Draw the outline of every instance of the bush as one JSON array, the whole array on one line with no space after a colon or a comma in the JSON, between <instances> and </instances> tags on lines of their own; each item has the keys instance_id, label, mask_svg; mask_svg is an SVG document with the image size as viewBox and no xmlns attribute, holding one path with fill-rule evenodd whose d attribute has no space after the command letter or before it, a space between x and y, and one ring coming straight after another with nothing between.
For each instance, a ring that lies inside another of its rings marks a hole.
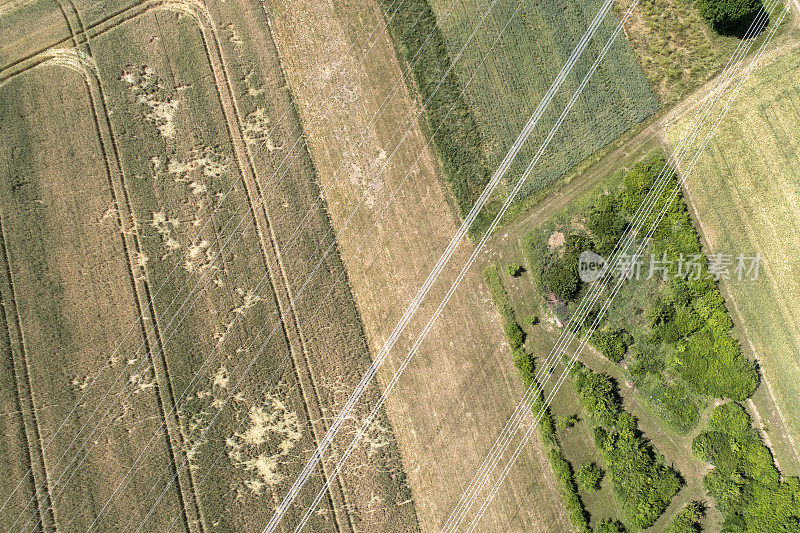
<instances>
[{"instance_id":1,"label":"bush","mask_svg":"<svg viewBox=\"0 0 800 533\"><path fill-rule=\"evenodd\" d=\"M576 480L579 487L584 490L589 491L594 491L599 490L604 473L602 469L593 462L584 464L576 473Z\"/></svg>"},{"instance_id":2,"label":"bush","mask_svg":"<svg viewBox=\"0 0 800 533\"><path fill-rule=\"evenodd\" d=\"M597 331L593 334L591 339L596 348L609 360L616 363L622 360L629 346L633 343L633 338L627 330L621 329L616 331Z\"/></svg>"},{"instance_id":3,"label":"bush","mask_svg":"<svg viewBox=\"0 0 800 533\"><path fill-rule=\"evenodd\" d=\"M577 293L580 285L580 279L577 270L577 263L567 264L565 260L555 259L546 268L543 275L543 281L545 285L560 301L565 302L572 300Z\"/></svg>"},{"instance_id":4,"label":"bush","mask_svg":"<svg viewBox=\"0 0 800 533\"><path fill-rule=\"evenodd\" d=\"M573 476L572 468L559 448L553 447L548 452L548 456L555 476L560 481L563 499L567 513L571 523L580 531L591 531L589 524L588 515L579 497Z\"/></svg>"},{"instance_id":5,"label":"bush","mask_svg":"<svg viewBox=\"0 0 800 533\"><path fill-rule=\"evenodd\" d=\"M633 529L645 529L651 526L662 513L681 486L681 480L677 473L666 465L662 456L653 449L639 432L636 419L621 409L619 397L613 381L606 375L593 372L582 365L576 365L575 380L576 390L584 406L597 423L594 429L594 441L604 461L625 525Z\"/></svg>"},{"instance_id":6,"label":"bush","mask_svg":"<svg viewBox=\"0 0 800 533\"><path fill-rule=\"evenodd\" d=\"M704 517L706 509L704 504L699 501L693 501L688 504L675 516L666 529L664 533L699 533L703 530L699 521Z\"/></svg>"},{"instance_id":7,"label":"bush","mask_svg":"<svg viewBox=\"0 0 800 533\"><path fill-rule=\"evenodd\" d=\"M607 375L593 372L584 367L580 369L576 376L575 387L582 404L587 411L600 425L613 426L621 410L621 402L613 379Z\"/></svg>"},{"instance_id":8,"label":"bush","mask_svg":"<svg viewBox=\"0 0 800 533\"><path fill-rule=\"evenodd\" d=\"M537 315L527 315L524 320L526 324L531 325L535 325L539 324L540 320L539 316Z\"/></svg>"},{"instance_id":9,"label":"bush","mask_svg":"<svg viewBox=\"0 0 800 533\"><path fill-rule=\"evenodd\" d=\"M761 0L698 0L697 4L700 12L714 30L724 34L743 36L749 26L758 13L763 8Z\"/></svg>"},{"instance_id":10,"label":"bush","mask_svg":"<svg viewBox=\"0 0 800 533\"><path fill-rule=\"evenodd\" d=\"M517 322L513 321L514 322L507 322L504 326L504 331L512 351L521 348L524 342L525 334Z\"/></svg>"},{"instance_id":11,"label":"bush","mask_svg":"<svg viewBox=\"0 0 800 533\"><path fill-rule=\"evenodd\" d=\"M535 368L533 356L522 349L517 349L512 352L513 361L525 385L529 386L534 382L535 376Z\"/></svg>"},{"instance_id":12,"label":"bush","mask_svg":"<svg viewBox=\"0 0 800 533\"><path fill-rule=\"evenodd\" d=\"M558 418L557 427L562 430L574 427L581 419L575 414L571 415L565 415Z\"/></svg>"},{"instance_id":13,"label":"bush","mask_svg":"<svg viewBox=\"0 0 800 533\"><path fill-rule=\"evenodd\" d=\"M594 533L625 533L625 529L623 525L618 521L607 518L601 521L594 529Z\"/></svg>"},{"instance_id":14,"label":"bush","mask_svg":"<svg viewBox=\"0 0 800 533\"><path fill-rule=\"evenodd\" d=\"M724 518L723 531L751 532L770 531L797 531L800 524L800 482L795 478L788 477L782 481L771 454L752 425L749 415L740 405L733 401L717 407L712 413L707 430L696 437L692 444L692 451L699 458L712 464L714 469L704 478L704 485L716 501L716 506Z\"/></svg>"},{"instance_id":15,"label":"bush","mask_svg":"<svg viewBox=\"0 0 800 533\"><path fill-rule=\"evenodd\" d=\"M511 263L506 266L506 273L511 277L517 277L522 273L523 269L521 265L515 263Z\"/></svg>"}]
</instances>

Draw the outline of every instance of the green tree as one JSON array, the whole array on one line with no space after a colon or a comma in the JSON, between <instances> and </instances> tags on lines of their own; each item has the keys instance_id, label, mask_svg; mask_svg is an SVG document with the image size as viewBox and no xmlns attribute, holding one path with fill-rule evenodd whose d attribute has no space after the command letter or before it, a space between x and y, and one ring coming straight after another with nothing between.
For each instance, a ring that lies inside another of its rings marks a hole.
<instances>
[{"instance_id":1,"label":"green tree","mask_svg":"<svg viewBox=\"0 0 800 533\"><path fill-rule=\"evenodd\" d=\"M706 19L713 29L721 33L743 36L745 32L759 11L763 8L761 0L698 0L698 8L702 16Z\"/></svg>"},{"instance_id":2,"label":"green tree","mask_svg":"<svg viewBox=\"0 0 800 533\"><path fill-rule=\"evenodd\" d=\"M543 276L544 283L561 302L566 302L572 299L576 294L578 290L580 282L577 272L577 265L568 265L565 261L559 260L554 260L546 269Z\"/></svg>"},{"instance_id":3,"label":"green tree","mask_svg":"<svg viewBox=\"0 0 800 533\"><path fill-rule=\"evenodd\" d=\"M587 491L594 491L599 490L604 473L602 469L595 462L590 462L580 467L576 474L576 480L580 488Z\"/></svg>"}]
</instances>

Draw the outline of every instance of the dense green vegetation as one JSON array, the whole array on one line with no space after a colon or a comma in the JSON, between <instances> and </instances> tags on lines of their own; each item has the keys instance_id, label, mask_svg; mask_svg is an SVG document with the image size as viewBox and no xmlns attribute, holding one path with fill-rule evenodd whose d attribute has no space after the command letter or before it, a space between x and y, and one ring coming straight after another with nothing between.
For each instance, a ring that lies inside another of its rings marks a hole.
<instances>
[{"instance_id":1,"label":"dense green vegetation","mask_svg":"<svg viewBox=\"0 0 800 533\"><path fill-rule=\"evenodd\" d=\"M594 440L603 460L619 506L624 524L630 529L637 530L650 527L666 508L670 500L679 490L682 482L678 474L665 464L664 458L651 446L639 430L636 418L624 411L614 382L609 376L593 372L578 362L572 370L576 391L594 426Z\"/></svg>"},{"instance_id":2,"label":"dense green vegetation","mask_svg":"<svg viewBox=\"0 0 800 533\"><path fill-rule=\"evenodd\" d=\"M693 226L682 195L678 194L655 231L650 245L640 263L639 277L627 280L591 339L594 346L611 361L617 363L624 360L626 371L657 413L675 429L684 433L697 424L700 406L710 397L744 400L754 392L759 383L759 375L755 364L743 356L738 342L732 335L732 324L715 278L709 276L698 235ZM660 154L653 154L629 171L610 180L608 188L591 199L584 214L565 213L561 218L526 236L524 244L531 274L545 298L556 301L552 308L565 321L589 287L578 277L577 259L582 250L591 250L602 255L609 255L666 163ZM549 237L559 231L564 237L562 246L550 246ZM669 186L652 211L660 211L673 187ZM687 267L690 258L703 269L699 275ZM597 309L590 311L587 324L596 317ZM675 176L668 176L669 185L675 185ZM651 276L651 254L656 260ZM645 227L649 227L654 217L652 213Z\"/></svg>"},{"instance_id":3,"label":"dense green vegetation","mask_svg":"<svg viewBox=\"0 0 800 533\"><path fill-rule=\"evenodd\" d=\"M668 526L665 530L665 533L700 533L702 529L700 521L705 514L705 507L703 502L695 501L688 504L673 518Z\"/></svg>"},{"instance_id":4,"label":"dense green vegetation","mask_svg":"<svg viewBox=\"0 0 800 533\"><path fill-rule=\"evenodd\" d=\"M595 491L599 489L604 473L602 469L595 462L590 462L580 467L577 472L575 478L579 487L584 490L589 491Z\"/></svg>"},{"instance_id":5,"label":"dense green vegetation","mask_svg":"<svg viewBox=\"0 0 800 533\"><path fill-rule=\"evenodd\" d=\"M623 525L618 521L607 518L604 519L595 527L594 532L597 533L625 533L625 529Z\"/></svg>"},{"instance_id":6,"label":"dense green vegetation","mask_svg":"<svg viewBox=\"0 0 800 533\"><path fill-rule=\"evenodd\" d=\"M394 46L402 62L410 65L421 100L427 104L425 111L430 132L434 133L433 144L440 159L449 186L460 214L464 216L472 207L489 180L490 175L477 124L467 103L462 96L462 90L458 79L450 68L451 64L446 45L437 24L435 15L426 0L406 0L400 3L380 0L379 3L386 13L385 17ZM482 226L479 219L475 226Z\"/></svg>"},{"instance_id":7,"label":"dense green vegetation","mask_svg":"<svg viewBox=\"0 0 800 533\"><path fill-rule=\"evenodd\" d=\"M705 486L716 502L718 509L724 517L723 532L800 532L800 481L795 477L789 477L783 480L773 461L770 451L762 442L745 410L734 401L718 406L712 413L707 430L695 438L692 448L697 457L712 464L714 468L704 479Z\"/></svg>"},{"instance_id":8,"label":"dense green vegetation","mask_svg":"<svg viewBox=\"0 0 800 533\"><path fill-rule=\"evenodd\" d=\"M759 11L763 8L761 0L697 0L697 5L701 14L716 31L725 34L743 35Z\"/></svg>"}]
</instances>

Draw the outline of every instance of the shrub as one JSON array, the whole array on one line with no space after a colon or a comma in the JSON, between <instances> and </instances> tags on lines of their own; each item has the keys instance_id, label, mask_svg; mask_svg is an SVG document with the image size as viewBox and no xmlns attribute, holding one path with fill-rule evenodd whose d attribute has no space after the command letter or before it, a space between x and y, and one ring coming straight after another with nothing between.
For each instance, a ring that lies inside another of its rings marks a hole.
<instances>
[{"instance_id":1,"label":"shrub","mask_svg":"<svg viewBox=\"0 0 800 533\"><path fill-rule=\"evenodd\" d=\"M633 343L633 338L627 330L621 329L613 332L609 331L596 331L592 336L592 342L595 346L606 358L615 363L621 361L629 346Z\"/></svg>"},{"instance_id":2,"label":"shrub","mask_svg":"<svg viewBox=\"0 0 800 533\"><path fill-rule=\"evenodd\" d=\"M700 521L705 514L706 509L704 504L699 501L693 501L688 504L675 516L666 529L664 533L700 533L702 529Z\"/></svg>"},{"instance_id":3,"label":"shrub","mask_svg":"<svg viewBox=\"0 0 800 533\"><path fill-rule=\"evenodd\" d=\"M533 382L535 378L535 368L533 356L522 349L517 349L512 352L513 362L526 386L530 386Z\"/></svg>"},{"instance_id":4,"label":"shrub","mask_svg":"<svg viewBox=\"0 0 800 533\"><path fill-rule=\"evenodd\" d=\"M670 500L680 488L681 480L677 473L666 465L662 456L651 447L638 430L638 425L635 418L621 409L619 398L614 382L606 375L593 372L582 365L576 366L575 381L576 390L584 406L597 423L593 431L595 443L605 464L625 524L632 529L644 529L651 526L666 508Z\"/></svg>"},{"instance_id":5,"label":"shrub","mask_svg":"<svg viewBox=\"0 0 800 533\"><path fill-rule=\"evenodd\" d=\"M604 473L602 469L593 462L585 464L580 468L578 470L575 477L578 485L581 489L588 491L594 491L599 490Z\"/></svg>"},{"instance_id":6,"label":"shrub","mask_svg":"<svg viewBox=\"0 0 800 533\"><path fill-rule=\"evenodd\" d=\"M524 320L526 324L531 325L535 325L539 324L540 320L539 316L537 315L527 315Z\"/></svg>"},{"instance_id":7,"label":"shrub","mask_svg":"<svg viewBox=\"0 0 800 533\"><path fill-rule=\"evenodd\" d=\"M562 430L574 427L581 419L575 413L571 415L566 415L559 417L557 423L557 427Z\"/></svg>"},{"instance_id":8,"label":"shrub","mask_svg":"<svg viewBox=\"0 0 800 533\"><path fill-rule=\"evenodd\" d=\"M585 410L600 424L606 426L614 425L621 410L621 400L617 394L617 390L612 378L607 375L593 372L585 368L581 368L577 374L575 381L576 390Z\"/></svg>"},{"instance_id":9,"label":"shrub","mask_svg":"<svg viewBox=\"0 0 800 533\"><path fill-rule=\"evenodd\" d=\"M521 348L524 342L525 334L519 325L514 321L512 322L507 322L504 326L504 331L512 351Z\"/></svg>"},{"instance_id":10,"label":"shrub","mask_svg":"<svg viewBox=\"0 0 800 533\"><path fill-rule=\"evenodd\" d=\"M761 0L698 0L697 5L701 14L716 31L725 34L733 34L742 36L757 14L763 8Z\"/></svg>"},{"instance_id":11,"label":"shrub","mask_svg":"<svg viewBox=\"0 0 800 533\"><path fill-rule=\"evenodd\" d=\"M723 531L751 532L759 531L797 531L800 524L800 482L795 478L788 477L782 481L771 454L752 425L749 415L740 405L733 401L717 407L712 413L707 430L696 437L692 445L692 451L699 458L713 464L713 469L704 479L704 485L717 502L716 506L724 518Z\"/></svg>"},{"instance_id":12,"label":"shrub","mask_svg":"<svg viewBox=\"0 0 800 533\"><path fill-rule=\"evenodd\" d=\"M522 273L523 269L521 265L515 263L511 263L506 266L506 273L511 277L517 277Z\"/></svg>"},{"instance_id":13,"label":"shrub","mask_svg":"<svg viewBox=\"0 0 800 533\"><path fill-rule=\"evenodd\" d=\"M626 225L626 219L616 196L612 195L603 195L591 211L589 217L587 224L587 228L590 232L592 236L593 247L596 252L602 256L606 256L611 253L619 239Z\"/></svg>"},{"instance_id":14,"label":"shrub","mask_svg":"<svg viewBox=\"0 0 800 533\"><path fill-rule=\"evenodd\" d=\"M625 533L625 529L623 525L618 521L607 518L600 521L594 529L594 533Z\"/></svg>"},{"instance_id":15,"label":"shrub","mask_svg":"<svg viewBox=\"0 0 800 533\"><path fill-rule=\"evenodd\" d=\"M557 298L563 302L567 302L573 299L579 289L580 281L577 271L577 264L567 264L565 260L555 259L546 268L543 275L543 281L545 285Z\"/></svg>"},{"instance_id":16,"label":"shrub","mask_svg":"<svg viewBox=\"0 0 800 533\"><path fill-rule=\"evenodd\" d=\"M503 285L498 269L495 265L491 265L484 270L484 279L489 287L492 298L502 318L504 332L511 348L512 352L521 348L524 343L525 335L522 329L516 321L515 314L509 300L508 295Z\"/></svg>"},{"instance_id":17,"label":"shrub","mask_svg":"<svg viewBox=\"0 0 800 533\"><path fill-rule=\"evenodd\" d=\"M548 456L554 473L556 477L561 483L563 499L567 513L571 523L580 531L590 531L588 516L578 494L573 475L572 469L570 465L559 448L552 447L548 452Z\"/></svg>"}]
</instances>

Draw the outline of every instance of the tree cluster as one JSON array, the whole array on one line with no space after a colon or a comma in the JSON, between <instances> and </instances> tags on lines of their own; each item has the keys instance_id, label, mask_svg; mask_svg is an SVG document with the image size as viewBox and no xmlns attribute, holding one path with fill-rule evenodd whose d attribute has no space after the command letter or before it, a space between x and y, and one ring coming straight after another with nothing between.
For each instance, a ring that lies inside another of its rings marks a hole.
<instances>
[{"instance_id":1,"label":"tree cluster","mask_svg":"<svg viewBox=\"0 0 800 533\"><path fill-rule=\"evenodd\" d=\"M628 528L636 530L650 527L668 506L670 500L679 490L682 482L678 474L665 463L663 458L647 441L638 429L637 419L623 410L615 383L609 376L593 372L579 363L574 370L575 388L583 406L595 422L594 439L603 460L625 523Z\"/></svg>"},{"instance_id":2,"label":"tree cluster","mask_svg":"<svg viewBox=\"0 0 800 533\"><path fill-rule=\"evenodd\" d=\"M706 431L697 436L693 442L692 451L699 458L712 464L714 469L704 478L704 485L716 501L717 507L724 517L723 531L747 533L754 532L779 532L800 531L800 481L795 477L788 477L782 481L771 454L752 425L750 417L741 405L735 402L729 402L717 407L713 412Z\"/></svg>"},{"instance_id":3,"label":"tree cluster","mask_svg":"<svg viewBox=\"0 0 800 533\"><path fill-rule=\"evenodd\" d=\"M697 0L697 7L701 14L713 29L721 34L743 36L752 22L763 8L762 0Z\"/></svg>"}]
</instances>

